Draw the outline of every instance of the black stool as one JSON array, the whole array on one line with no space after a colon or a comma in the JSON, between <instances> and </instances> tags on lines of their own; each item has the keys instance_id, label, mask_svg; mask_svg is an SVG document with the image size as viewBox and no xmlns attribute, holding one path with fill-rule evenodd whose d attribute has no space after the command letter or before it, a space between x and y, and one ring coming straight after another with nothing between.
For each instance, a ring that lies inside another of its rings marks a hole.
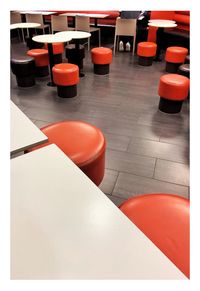
<instances>
[{"instance_id":1,"label":"black stool","mask_svg":"<svg viewBox=\"0 0 200 291\"><path fill-rule=\"evenodd\" d=\"M69 63L75 64L79 66L79 69L82 69L83 67L83 60L85 57L85 50L83 45L79 45L79 51L77 56L77 50L75 48L75 44L70 44L65 47L65 55L68 60Z\"/></svg>"},{"instance_id":2,"label":"black stool","mask_svg":"<svg viewBox=\"0 0 200 291\"><path fill-rule=\"evenodd\" d=\"M190 78L190 64L188 63L184 63L186 64L181 64L183 65L179 66L178 70L178 74L185 76L189 78Z\"/></svg>"},{"instance_id":3,"label":"black stool","mask_svg":"<svg viewBox=\"0 0 200 291\"><path fill-rule=\"evenodd\" d=\"M16 77L17 85L20 87L30 87L34 85L35 85L35 63L34 58L26 56L25 56L15 59L17 58L12 58L11 61L11 68L12 72Z\"/></svg>"},{"instance_id":4,"label":"black stool","mask_svg":"<svg viewBox=\"0 0 200 291\"><path fill-rule=\"evenodd\" d=\"M185 63L187 64L188 63L189 65L190 61L190 55L187 55L185 59Z\"/></svg>"}]
</instances>

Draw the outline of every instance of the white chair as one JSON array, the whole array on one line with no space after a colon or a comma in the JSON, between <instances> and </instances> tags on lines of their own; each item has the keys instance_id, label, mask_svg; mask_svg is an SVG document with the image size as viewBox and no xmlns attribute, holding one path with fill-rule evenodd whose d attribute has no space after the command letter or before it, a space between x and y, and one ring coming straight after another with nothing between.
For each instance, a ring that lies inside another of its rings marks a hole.
<instances>
[{"instance_id":1,"label":"white chair","mask_svg":"<svg viewBox=\"0 0 200 291\"><path fill-rule=\"evenodd\" d=\"M136 27L137 19L121 19L119 16L116 20L115 34L114 39L114 55L116 50L116 45L118 48L119 40L119 36L133 36L133 48L132 52L134 56L135 47L136 37Z\"/></svg>"},{"instance_id":2,"label":"white chair","mask_svg":"<svg viewBox=\"0 0 200 291\"><path fill-rule=\"evenodd\" d=\"M19 12L11 11L10 16L10 24L21 23L22 22L21 15Z\"/></svg>"},{"instance_id":3,"label":"white chair","mask_svg":"<svg viewBox=\"0 0 200 291\"><path fill-rule=\"evenodd\" d=\"M75 20L75 29L79 31L83 31L91 33L97 31L98 31L99 37L99 47L101 42L100 39L100 28L95 27L91 27L90 24L90 18L87 16L82 16L76 15ZM88 52L90 49L90 38L88 38Z\"/></svg>"},{"instance_id":4,"label":"white chair","mask_svg":"<svg viewBox=\"0 0 200 291\"><path fill-rule=\"evenodd\" d=\"M49 32L50 33L51 33L50 26L49 24L44 24L44 22L42 14L33 14L29 13L31 14L27 14L25 15L26 19L26 22L37 23L41 24L39 25L41 26L36 28L38 29L42 29L44 35L45 33L45 28L48 28Z\"/></svg>"},{"instance_id":5,"label":"white chair","mask_svg":"<svg viewBox=\"0 0 200 291\"><path fill-rule=\"evenodd\" d=\"M76 29L74 28L68 27L68 20L67 16L63 16L59 15L60 16L55 15L51 15L51 25L52 33L60 31L66 31L70 30L71 31Z\"/></svg>"},{"instance_id":6,"label":"white chair","mask_svg":"<svg viewBox=\"0 0 200 291\"><path fill-rule=\"evenodd\" d=\"M22 21L21 15L20 13L16 11L15 13L15 11L11 11L10 14L10 24L21 23ZM20 41L20 36L19 29L17 29L18 37Z\"/></svg>"}]
</instances>

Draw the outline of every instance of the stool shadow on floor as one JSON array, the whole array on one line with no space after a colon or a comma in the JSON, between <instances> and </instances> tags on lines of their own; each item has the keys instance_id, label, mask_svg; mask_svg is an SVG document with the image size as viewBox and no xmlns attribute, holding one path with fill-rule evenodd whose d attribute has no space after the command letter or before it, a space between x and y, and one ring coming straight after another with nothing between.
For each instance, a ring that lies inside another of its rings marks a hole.
<instances>
[{"instance_id":1,"label":"stool shadow on floor","mask_svg":"<svg viewBox=\"0 0 200 291\"><path fill-rule=\"evenodd\" d=\"M167 114L159 111L156 111L152 117L152 122L151 127L153 132L158 136L160 136L162 131L162 137L174 137L182 133L184 128L184 118L180 114L174 115ZM166 136L165 134L166 132Z\"/></svg>"}]
</instances>

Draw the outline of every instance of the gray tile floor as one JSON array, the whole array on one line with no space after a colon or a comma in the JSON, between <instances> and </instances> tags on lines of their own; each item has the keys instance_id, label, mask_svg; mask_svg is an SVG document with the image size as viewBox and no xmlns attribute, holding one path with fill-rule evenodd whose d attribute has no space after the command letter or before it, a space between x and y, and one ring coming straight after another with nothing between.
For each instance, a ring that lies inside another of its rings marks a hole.
<instances>
[{"instance_id":1,"label":"gray tile floor","mask_svg":"<svg viewBox=\"0 0 200 291\"><path fill-rule=\"evenodd\" d=\"M92 123L100 128L105 135L107 142L105 178L99 188L117 205L129 197L146 193L166 193L177 194L184 197L189 197L189 103L185 100L181 113L173 115L169 115L158 111L159 97L157 93L159 78L164 72L165 62L155 63L150 67L142 67L137 64L137 56L132 57L131 53L125 52L119 52L113 57L113 61L110 67L110 75L100 76L93 74L93 68L89 54L86 49L86 57L84 61L84 67L85 77L80 79L78 86L78 94L75 98L65 99L57 97L56 87L47 87L48 77L37 79L37 84L31 88L19 88L16 84L15 76L11 73L11 99L39 128L55 121L77 119ZM13 41L11 49L13 55L25 54L27 48L20 43Z\"/></svg>"}]
</instances>

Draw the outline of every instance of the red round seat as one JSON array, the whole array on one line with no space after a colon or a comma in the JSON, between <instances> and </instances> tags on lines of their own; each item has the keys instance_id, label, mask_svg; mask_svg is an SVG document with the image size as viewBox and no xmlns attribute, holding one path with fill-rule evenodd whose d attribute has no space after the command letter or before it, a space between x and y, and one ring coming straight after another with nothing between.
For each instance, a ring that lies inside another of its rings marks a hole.
<instances>
[{"instance_id":1,"label":"red round seat","mask_svg":"<svg viewBox=\"0 0 200 291\"><path fill-rule=\"evenodd\" d=\"M105 167L105 156L106 142L103 133L96 127L90 124L80 121L64 121L51 124L41 128L42 132L48 137L48 142L42 145L33 148L28 150L28 152L50 144L55 143L76 165L97 185L99 185L103 179Z\"/></svg>"},{"instance_id":2,"label":"red round seat","mask_svg":"<svg viewBox=\"0 0 200 291\"><path fill-rule=\"evenodd\" d=\"M119 206L119 208L165 255L189 278L189 235L189 200L176 195L168 194L148 194L130 198Z\"/></svg>"},{"instance_id":3,"label":"red round seat","mask_svg":"<svg viewBox=\"0 0 200 291\"><path fill-rule=\"evenodd\" d=\"M137 49L138 61L139 65L146 66L151 66L153 62L153 58L156 54L157 46L158 45L153 42L140 42L139 44L138 42Z\"/></svg>"},{"instance_id":4,"label":"red round seat","mask_svg":"<svg viewBox=\"0 0 200 291\"><path fill-rule=\"evenodd\" d=\"M156 54L157 44L156 44L153 42L140 42L139 44L138 42L137 50L137 54L138 56L149 57L154 57Z\"/></svg>"},{"instance_id":5,"label":"red round seat","mask_svg":"<svg viewBox=\"0 0 200 291\"><path fill-rule=\"evenodd\" d=\"M166 51L165 57L166 65L166 71L170 73L176 73L180 65L184 63L189 50L183 47L178 47L174 46L176 47L168 47Z\"/></svg>"},{"instance_id":6,"label":"red round seat","mask_svg":"<svg viewBox=\"0 0 200 291\"><path fill-rule=\"evenodd\" d=\"M173 46L175 47L168 47L166 51L165 58L165 59L167 62L176 63L184 63L186 57L188 53L188 49L187 49L183 47Z\"/></svg>"},{"instance_id":7,"label":"red round seat","mask_svg":"<svg viewBox=\"0 0 200 291\"><path fill-rule=\"evenodd\" d=\"M162 76L161 75L159 83L158 92L158 93L160 97L159 108L160 111L167 113L179 113L182 107L182 105L183 101L187 98L189 91L189 80L187 77L177 74L166 74Z\"/></svg>"},{"instance_id":8,"label":"red round seat","mask_svg":"<svg viewBox=\"0 0 200 291\"><path fill-rule=\"evenodd\" d=\"M103 65L108 64L110 64L112 61L112 50L110 48L100 47L96 47L91 50L91 56L93 64Z\"/></svg>"},{"instance_id":9,"label":"red round seat","mask_svg":"<svg viewBox=\"0 0 200 291\"><path fill-rule=\"evenodd\" d=\"M189 80L187 77L177 74L166 74L160 77L158 92L159 96L171 100L177 100L181 101L186 99L188 95L189 87Z\"/></svg>"},{"instance_id":10,"label":"red round seat","mask_svg":"<svg viewBox=\"0 0 200 291\"><path fill-rule=\"evenodd\" d=\"M27 51L27 55L28 55L34 58L35 60L35 64L37 67L48 66L49 64L48 50L46 49L32 49Z\"/></svg>"},{"instance_id":11,"label":"red round seat","mask_svg":"<svg viewBox=\"0 0 200 291\"><path fill-rule=\"evenodd\" d=\"M110 48L100 47L96 47L91 50L91 56L92 62L94 65L94 73L100 75L104 75L109 74L109 68L110 64L112 61L112 51Z\"/></svg>"},{"instance_id":12,"label":"red round seat","mask_svg":"<svg viewBox=\"0 0 200 291\"><path fill-rule=\"evenodd\" d=\"M54 83L57 85L64 86L71 86L77 84L79 81L79 70L78 66L73 64L67 63L62 63L60 64L56 64L52 69Z\"/></svg>"},{"instance_id":13,"label":"red round seat","mask_svg":"<svg viewBox=\"0 0 200 291\"><path fill-rule=\"evenodd\" d=\"M64 45L61 41L61 43L54 43L52 44L53 48L53 53L54 55L58 54L62 54L64 51ZM48 47L46 43L44 46L44 49L48 49Z\"/></svg>"}]
</instances>

